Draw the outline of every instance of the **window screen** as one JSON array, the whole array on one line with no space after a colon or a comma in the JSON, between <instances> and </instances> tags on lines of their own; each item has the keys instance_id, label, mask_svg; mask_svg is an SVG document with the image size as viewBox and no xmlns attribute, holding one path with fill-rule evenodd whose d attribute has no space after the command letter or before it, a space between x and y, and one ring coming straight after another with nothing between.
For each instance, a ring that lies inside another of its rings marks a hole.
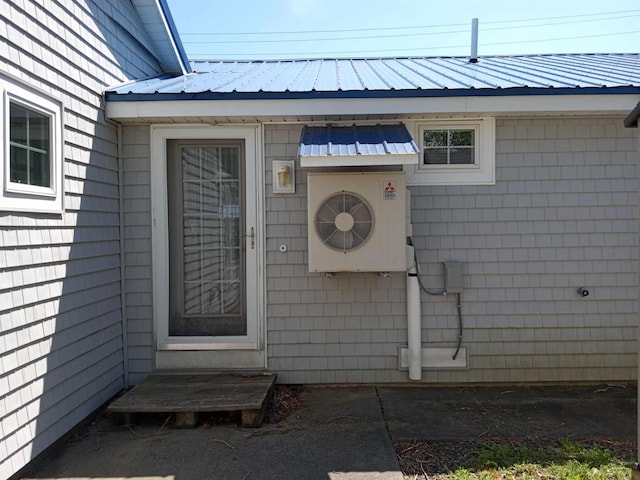
<instances>
[{"instance_id":1,"label":"window screen","mask_svg":"<svg viewBox=\"0 0 640 480\"><path fill-rule=\"evenodd\" d=\"M471 129L459 130L448 130L424 130L423 139L423 160L425 165L471 165L475 163L474 153L475 149L475 131Z\"/></svg>"},{"instance_id":2,"label":"window screen","mask_svg":"<svg viewBox=\"0 0 640 480\"><path fill-rule=\"evenodd\" d=\"M10 123L9 127L10 147L10 181L14 183L45 187L51 187L51 140L50 136L51 118L47 115L32 110L11 102L10 107Z\"/></svg>"}]
</instances>

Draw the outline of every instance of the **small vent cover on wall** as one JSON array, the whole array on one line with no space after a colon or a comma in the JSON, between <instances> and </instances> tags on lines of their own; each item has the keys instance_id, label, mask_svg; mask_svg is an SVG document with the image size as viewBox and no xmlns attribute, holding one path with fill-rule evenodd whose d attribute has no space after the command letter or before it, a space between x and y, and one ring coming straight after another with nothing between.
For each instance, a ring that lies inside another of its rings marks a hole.
<instances>
[{"instance_id":1,"label":"small vent cover on wall","mask_svg":"<svg viewBox=\"0 0 640 480\"><path fill-rule=\"evenodd\" d=\"M352 172L346 173L308 173L309 270L315 272L366 271L401 271L406 269L406 205L405 174L401 172Z\"/></svg>"}]
</instances>

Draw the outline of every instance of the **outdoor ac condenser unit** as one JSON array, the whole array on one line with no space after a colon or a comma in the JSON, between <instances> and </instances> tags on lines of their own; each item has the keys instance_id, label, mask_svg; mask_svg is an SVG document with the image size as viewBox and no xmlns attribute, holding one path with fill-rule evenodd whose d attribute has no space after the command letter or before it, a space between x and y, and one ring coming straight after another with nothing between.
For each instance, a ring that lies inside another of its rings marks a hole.
<instances>
[{"instance_id":1,"label":"outdoor ac condenser unit","mask_svg":"<svg viewBox=\"0 0 640 480\"><path fill-rule=\"evenodd\" d=\"M406 271L406 205L405 172L337 172L333 173L308 173L308 244L309 272L319 272L372 271L377 272Z\"/></svg>"}]
</instances>

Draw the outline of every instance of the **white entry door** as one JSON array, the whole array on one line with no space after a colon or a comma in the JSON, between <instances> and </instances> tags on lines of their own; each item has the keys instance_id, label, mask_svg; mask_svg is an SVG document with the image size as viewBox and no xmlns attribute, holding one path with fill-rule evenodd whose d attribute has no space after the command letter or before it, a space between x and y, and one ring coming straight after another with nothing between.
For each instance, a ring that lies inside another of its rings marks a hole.
<instances>
[{"instance_id":1,"label":"white entry door","mask_svg":"<svg viewBox=\"0 0 640 480\"><path fill-rule=\"evenodd\" d=\"M161 161L152 152L152 198L154 206L154 308L156 335L156 369L211 368L265 368L263 329L263 286L260 262L263 242L259 238L260 227L259 208L261 177L258 128L173 127L157 127L152 130L152 151L159 150Z\"/></svg>"}]
</instances>

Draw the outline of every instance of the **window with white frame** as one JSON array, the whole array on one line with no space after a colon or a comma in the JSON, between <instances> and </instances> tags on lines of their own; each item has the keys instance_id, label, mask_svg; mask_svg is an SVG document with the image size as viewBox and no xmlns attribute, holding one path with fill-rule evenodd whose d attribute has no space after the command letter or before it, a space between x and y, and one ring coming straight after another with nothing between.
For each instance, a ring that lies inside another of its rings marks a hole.
<instances>
[{"instance_id":1,"label":"window with white frame","mask_svg":"<svg viewBox=\"0 0 640 480\"><path fill-rule=\"evenodd\" d=\"M473 118L419 121L415 123L415 139L421 151L419 165L406 165L407 175L407 185L452 185L469 184L478 185L495 183L495 117L483 117Z\"/></svg>"},{"instance_id":2,"label":"window with white frame","mask_svg":"<svg viewBox=\"0 0 640 480\"><path fill-rule=\"evenodd\" d=\"M2 145L3 159L0 171L0 211L17 211L39 213L61 213L63 209L62 120L62 107L61 103L45 94L25 86L7 77L0 77L0 91L2 95L0 106L0 137Z\"/></svg>"}]
</instances>

